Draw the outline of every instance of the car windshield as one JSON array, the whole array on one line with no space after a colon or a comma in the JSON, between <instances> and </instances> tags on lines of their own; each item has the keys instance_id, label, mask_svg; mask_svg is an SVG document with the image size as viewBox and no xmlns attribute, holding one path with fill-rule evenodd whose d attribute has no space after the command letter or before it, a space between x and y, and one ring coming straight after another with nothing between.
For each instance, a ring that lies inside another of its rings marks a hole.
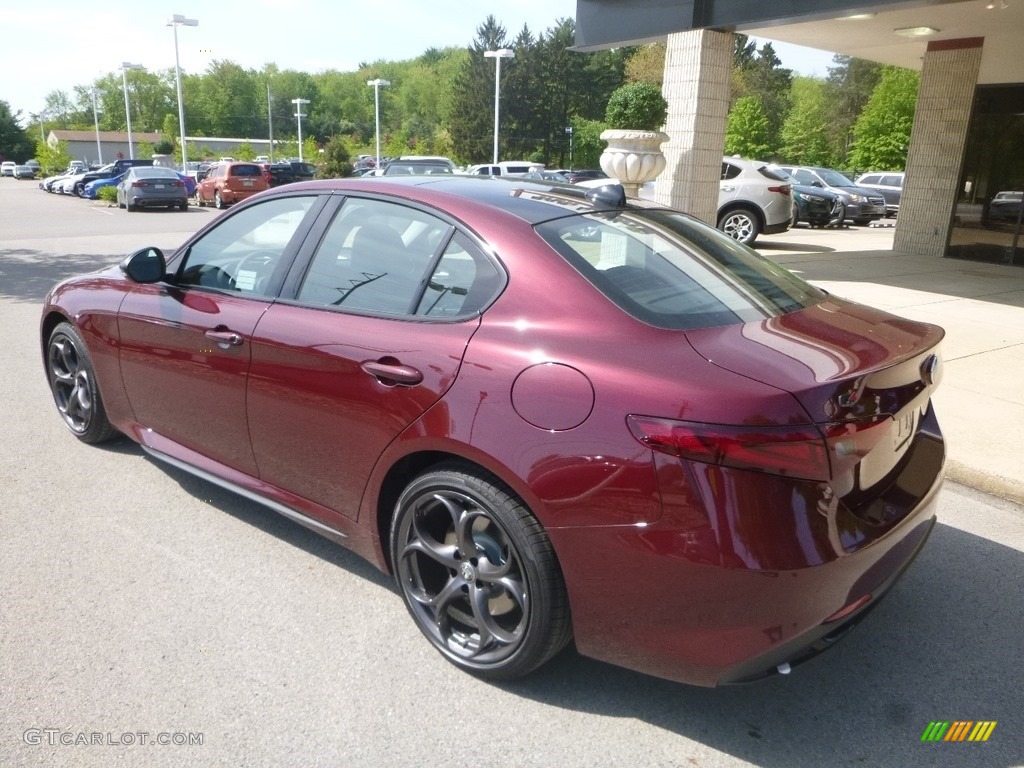
<instances>
[{"instance_id":1,"label":"car windshield","mask_svg":"<svg viewBox=\"0 0 1024 768\"><path fill-rule=\"evenodd\" d=\"M829 169L821 169L817 172L826 185L836 187L840 187L855 186L851 180L839 172Z\"/></svg>"},{"instance_id":2,"label":"car windshield","mask_svg":"<svg viewBox=\"0 0 1024 768\"><path fill-rule=\"evenodd\" d=\"M681 213L663 210L643 210L581 215L538 224L536 231L612 302L639 320L661 328L688 329L758 321L817 304L825 294L735 240Z\"/></svg>"}]
</instances>

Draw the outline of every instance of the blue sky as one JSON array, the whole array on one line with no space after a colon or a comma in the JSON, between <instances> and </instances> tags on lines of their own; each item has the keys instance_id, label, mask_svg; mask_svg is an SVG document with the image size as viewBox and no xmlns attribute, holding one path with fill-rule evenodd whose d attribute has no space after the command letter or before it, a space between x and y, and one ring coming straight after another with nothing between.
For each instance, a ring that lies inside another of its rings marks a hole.
<instances>
[{"instance_id":1,"label":"blue sky","mask_svg":"<svg viewBox=\"0 0 1024 768\"><path fill-rule=\"evenodd\" d=\"M331 69L353 71L363 61L412 59L431 47L466 46L474 39L477 27L492 13L513 38L526 23L534 34L546 30L560 18L575 17L576 0L390 0L376 4L343 0L175 0L166 3L132 0L48 0L39 4L4 2L0 12L0 74L0 98L25 115L41 110L50 91L67 91L118 70L122 62L141 64L152 71L174 67L174 35L164 22L174 13L199 20L199 26L178 28L178 51L183 72L202 73L213 59L230 60L250 69L272 62L281 68L315 72ZM832 54L776 43L784 65L802 74L824 75ZM387 14L375 19L373 11L378 8Z\"/></svg>"}]
</instances>

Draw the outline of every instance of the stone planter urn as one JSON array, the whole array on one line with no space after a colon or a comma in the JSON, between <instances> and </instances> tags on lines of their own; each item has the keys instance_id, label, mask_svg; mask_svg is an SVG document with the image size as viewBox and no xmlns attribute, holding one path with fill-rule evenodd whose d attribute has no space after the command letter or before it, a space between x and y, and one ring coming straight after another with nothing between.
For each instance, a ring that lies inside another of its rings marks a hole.
<instances>
[{"instance_id":1,"label":"stone planter urn","mask_svg":"<svg viewBox=\"0 0 1024 768\"><path fill-rule=\"evenodd\" d=\"M637 197L641 185L656 178L666 167L666 159L659 146L670 138L666 133L659 131L620 129L610 129L601 133L600 138L608 143L600 158L600 164L603 171L623 185L626 195L630 197Z\"/></svg>"}]
</instances>

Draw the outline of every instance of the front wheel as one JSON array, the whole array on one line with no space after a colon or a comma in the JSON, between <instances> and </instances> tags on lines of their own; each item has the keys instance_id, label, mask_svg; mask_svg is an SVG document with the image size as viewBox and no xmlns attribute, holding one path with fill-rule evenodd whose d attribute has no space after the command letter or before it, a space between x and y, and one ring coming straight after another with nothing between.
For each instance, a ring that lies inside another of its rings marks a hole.
<instances>
[{"instance_id":1,"label":"front wheel","mask_svg":"<svg viewBox=\"0 0 1024 768\"><path fill-rule=\"evenodd\" d=\"M718 228L732 238L748 246L754 243L759 233L760 229L758 217L752 210L745 208L737 208L727 212L719 217Z\"/></svg>"},{"instance_id":2,"label":"front wheel","mask_svg":"<svg viewBox=\"0 0 1024 768\"><path fill-rule=\"evenodd\" d=\"M391 554L398 585L416 625L440 653L461 669L492 680L517 678L529 673L557 654L571 638L571 624L565 586L551 543L539 522L513 493L493 479L460 464L441 466L415 479L400 496L393 516Z\"/></svg>"},{"instance_id":3,"label":"front wheel","mask_svg":"<svg viewBox=\"0 0 1024 768\"><path fill-rule=\"evenodd\" d=\"M98 388L92 363L83 340L73 325L64 321L56 326L50 335L47 348L47 372L52 393L59 412L70 431L84 443L99 443L110 439L118 433L108 420Z\"/></svg>"}]
</instances>

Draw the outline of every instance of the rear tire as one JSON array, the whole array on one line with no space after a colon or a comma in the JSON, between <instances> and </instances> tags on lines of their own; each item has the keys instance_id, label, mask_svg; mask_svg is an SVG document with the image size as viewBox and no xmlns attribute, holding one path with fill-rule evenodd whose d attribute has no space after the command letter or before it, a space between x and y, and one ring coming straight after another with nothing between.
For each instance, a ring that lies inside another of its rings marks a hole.
<instances>
[{"instance_id":1,"label":"rear tire","mask_svg":"<svg viewBox=\"0 0 1024 768\"><path fill-rule=\"evenodd\" d=\"M544 529L519 498L496 480L460 463L443 464L413 480L398 499L393 516L391 554L395 577L408 609L419 629L442 655L459 668L488 680L515 679L531 672L560 652L571 638L571 622L565 584L553 549Z\"/></svg>"},{"instance_id":2,"label":"rear tire","mask_svg":"<svg viewBox=\"0 0 1024 768\"><path fill-rule=\"evenodd\" d=\"M221 209L227 208L222 198L219 190L215 192L214 199L214 208L223 210Z\"/></svg>"},{"instance_id":3,"label":"rear tire","mask_svg":"<svg viewBox=\"0 0 1024 768\"><path fill-rule=\"evenodd\" d=\"M67 427L80 440L86 443L100 443L111 439L118 434L107 418L88 350L77 329L69 323L61 322L51 333L47 344L46 367L51 390L56 405Z\"/></svg>"},{"instance_id":4,"label":"rear tire","mask_svg":"<svg viewBox=\"0 0 1024 768\"><path fill-rule=\"evenodd\" d=\"M749 246L755 242L760 232L760 226L757 214L749 208L741 207L732 209L720 216L718 222L718 229L738 241Z\"/></svg>"}]
</instances>

